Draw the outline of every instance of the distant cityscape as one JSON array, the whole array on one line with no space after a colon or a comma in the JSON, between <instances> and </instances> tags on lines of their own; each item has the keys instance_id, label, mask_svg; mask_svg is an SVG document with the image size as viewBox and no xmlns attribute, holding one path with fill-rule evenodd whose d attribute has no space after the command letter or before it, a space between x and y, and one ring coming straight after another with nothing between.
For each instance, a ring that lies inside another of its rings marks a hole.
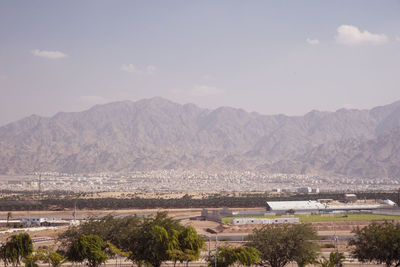
<instances>
[{"instance_id":1,"label":"distant cityscape","mask_svg":"<svg viewBox=\"0 0 400 267\"><path fill-rule=\"evenodd\" d=\"M216 173L189 171L164 170L160 171L139 171L126 174L112 173L82 174L66 174L53 172L37 173L20 176L4 176L0 178L0 190L23 191L63 191L86 192L159 192L166 191L171 192L194 191L214 191L249 192L253 191L260 192L277 192L317 193L321 191L391 191L396 190L400 185L400 179L381 178L377 179L365 179L346 177L337 177L285 174L270 174L261 172L239 171L231 171Z\"/></svg>"}]
</instances>

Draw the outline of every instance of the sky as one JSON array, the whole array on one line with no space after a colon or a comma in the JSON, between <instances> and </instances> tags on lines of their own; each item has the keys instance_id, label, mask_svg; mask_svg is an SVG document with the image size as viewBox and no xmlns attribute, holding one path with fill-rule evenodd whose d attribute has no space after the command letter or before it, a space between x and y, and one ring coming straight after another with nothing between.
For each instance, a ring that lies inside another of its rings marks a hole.
<instances>
[{"instance_id":1,"label":"sky","mask_svg":"<svg viewBox=\"0 0 400 267\"><path fill-rule=\"evenodd\" d=\"M136 100L160 96L179 103L191 103L207 108L230 106L266 114L302 115L314 109L332 111L342 108L366 109L400 100L400 1L357 0L351 1L275 1L195 0L133 1L118 0L112 1L98 0L76 1L32 0L27 1L1 0L0 5L0 126L30 115L53 116L58 112L82 111L94 105L123 100Z\"/></svg>"}]
</instances>

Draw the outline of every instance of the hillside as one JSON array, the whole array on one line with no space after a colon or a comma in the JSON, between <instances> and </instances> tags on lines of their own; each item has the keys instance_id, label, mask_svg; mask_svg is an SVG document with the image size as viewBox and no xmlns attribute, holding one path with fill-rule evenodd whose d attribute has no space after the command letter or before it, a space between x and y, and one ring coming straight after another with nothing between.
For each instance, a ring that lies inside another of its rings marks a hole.
<instances>
[{"instance_id":1,"label":"hillside","mask_svg":"<svg viewBox=\"0 0 400 267\"><path fill-rule=\"evenodd\" d=\"M368 177L378 177L382 176L399 177L400 150L398 146L400 139L400 101L389 105L367 110L354 110L342 109L335 112L312 111L303 116L262 115L228 107L223 107L212 110L204 109L192 104L181 105L161 98L152 98L135 102L127 101L98 105L82 112L65 113L61 112L50 118L33 115L16 122L0 127L0 174L20 174L35 171L54 171L76 173L109 171L122 172L137 170L176 169L223 170L239 169L264 170L275 172L309 173L326 173Z\"/></svg>"}]
</instances>

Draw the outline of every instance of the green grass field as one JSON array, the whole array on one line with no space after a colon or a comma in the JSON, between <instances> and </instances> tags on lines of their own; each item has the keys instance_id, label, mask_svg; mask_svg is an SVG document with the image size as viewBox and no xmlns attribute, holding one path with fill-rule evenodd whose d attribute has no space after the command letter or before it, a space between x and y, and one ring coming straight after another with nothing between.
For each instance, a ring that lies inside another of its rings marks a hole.
<instances>
[{"instance_id":1,"label":"green grass field","mask_svg":"<svg viewBox=\"0 0 400 267\"><path fill-rule=\"evenodd\" d=\"M300 215L290 216L286 215L280 216L247 216L249 215L244 216L224 217L222 220L223 223L232 223L232 218L273 218L288 217L292 217L299 218L300 222L323 222L336 220L337 221L365 221L388 220L400 220L400 216L387 215L383 215L364 213L356 213L352 214L345 214L325 215Z\"/></svg>"}]
</instances>

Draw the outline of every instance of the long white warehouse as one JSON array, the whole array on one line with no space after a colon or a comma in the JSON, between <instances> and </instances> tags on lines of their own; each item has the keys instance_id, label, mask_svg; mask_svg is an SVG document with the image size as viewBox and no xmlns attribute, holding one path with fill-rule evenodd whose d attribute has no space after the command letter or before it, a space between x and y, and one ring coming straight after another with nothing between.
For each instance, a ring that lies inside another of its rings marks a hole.
<instances>
[{"instance_id":1,"label":"long white warehouse","mask_svg":"<svg viewBox=\"0 0 400 267\"><path fill-rule=\"evenodd\" d=\"M323 201L308 200L310 201L268 201L266 204L266 211L270 213L280 214L291 213L319 213L341 211L343 212L348 211L370 211L380 209L394 208L398 206L392 201L388 200L382 201L383 200L378 201L366 200L368 201L360 200L358 201L345 203L331 200L322 202Z\"/></svg>"},{"instance_id":2,"label":"long white warehouse","mask_svg":"<svg viewBox=\"0 0 400 267\"><path fill-rule=\"evenodd\" d=\"M297 223L299 222L299 218L275 218L271 219L265 218L233 218L232 220L232 224L237 225L256 224L280 224Z\"/></svg>"}]
</instances>

